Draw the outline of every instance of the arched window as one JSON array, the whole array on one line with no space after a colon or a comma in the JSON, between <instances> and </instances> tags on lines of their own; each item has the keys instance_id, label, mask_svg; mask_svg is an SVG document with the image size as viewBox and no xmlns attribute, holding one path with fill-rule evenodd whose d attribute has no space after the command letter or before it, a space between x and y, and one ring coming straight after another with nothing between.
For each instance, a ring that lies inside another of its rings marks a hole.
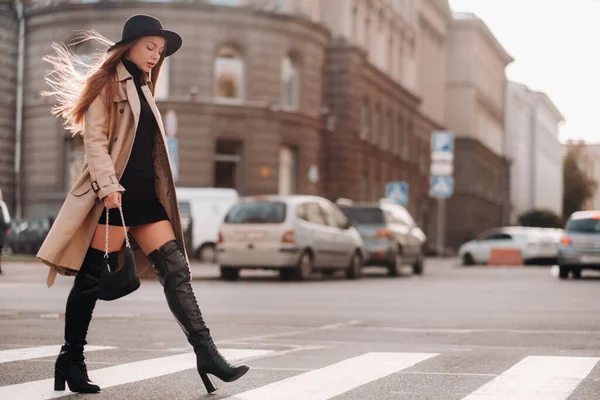
<instances>
[{"instance_id":1,"label":"arched window","mask_svg":"<svg viewBox=\"0 0 600 400\"><path fill-rule=\"evenodd\" d=\"M244 98L244 61L241 52L232 46L226 45L219 48L216 58L214 71L215 89L215 96L218 101L233 102L241 102Z\"/></svg>"},{"instance_id":2,"label":"arched window","mask_svg":"<svg viewBox=\"0 0 600 400\"><path fill-rule=\"evenodd\" d=\"M281 70L282 88L282 104L285 108L292 109L298 109L300 100L299 91L299 76L297 64L291 56L287 55L282 60Z\"/></svg>"}]
</instances>

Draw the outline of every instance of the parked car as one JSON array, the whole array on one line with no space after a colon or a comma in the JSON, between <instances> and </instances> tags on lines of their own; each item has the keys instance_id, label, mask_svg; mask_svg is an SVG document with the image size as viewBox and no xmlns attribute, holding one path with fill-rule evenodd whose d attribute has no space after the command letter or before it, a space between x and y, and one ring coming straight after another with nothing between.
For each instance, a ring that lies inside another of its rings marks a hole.
<instances>
[{"instance_id":1,"label":"parked car","mask_svg":"<svg viewBox=\"0 0 600 400\"><path fill-rule=\"evenodd\" d=\"M404 206L384 201L376 203L359 203L353 204L341 203L340 208L359 232L363 240L366 250L365 265L387 267L389 276L398 276L403 265L411 265L414 274L422 274L424 269L425 250L426 236L414 221Z\"/></svg>"},{"instance_id":2,"label":"parked car","mask_svg":"<svg viewBox=\"0 0 600 400\"><path fill-rule=\"evenodd\" d=\"M511 227L502 227L490 230L483 233L476 239L463 244L460 248L458 254L464 265L486 264L489 262L490 254L492 249L517 249L521 251L522 260L526 263L530 263L534 261L541 261L549 259L556 259L558 252L556 243L551 234L545 234L538 228L531 228L525 227L513 226Z\"/></svg>"},{"instance_id":3,"label":"parked car","mask_svg":"<svg viewBox=\"0 0 600 400\"><path fill-rule=\"evenodd\" d=\"M570 272L575 279L580 278L582 270L587 269L600 269L600 210L594 211L584 211L576 212L570 216L567 222L558 252L559 278L564 279L568 278Z\"/></svg>"},{"instance_id":4,"label":"parked car","mask_svg":"<svg viewBox=\"0 0 600 400\"><path fill-rule=\"evenodd\" d=\"M186 243L189 253L203 262L216 263L217 259L216 245L217 245L219 229L228 209L240 199L236 190L224 188L199 188L177 187L176 191L182 220L183 229L186 234Z\"/></svg>"},{"instance_id":5,"label":"parked car","mask_svg":"<svg viewBox=\"0 0 600 400\"><path fill-rule=\"evenodd\" d=\"M349 279L360 278L365 253L361 236L335 204L321 197L313 196L290 195L288 196L259 196L243 198L240 202L232 206L225 218L221 228L218 246L218 258L220 265L222 278L226 280L238 280L240 270L245 268L278 270L282 279L304 280L310 277L313 271L322 271L326 274L344 269Z\"/></svg>"},{"instance_id":6,"label":"parked car","mask_svg":"<svg viewBox=\"0 0 600 400\"><path fill-rule=\"evenodd\" d=\"M28 222L23 220L17 220L13 219L10 223L10 232L6 236L4 246L4 250L5 254L25 254L25 248L24 237L20 234L28 227Z\"/></svg>"}]
</instances>

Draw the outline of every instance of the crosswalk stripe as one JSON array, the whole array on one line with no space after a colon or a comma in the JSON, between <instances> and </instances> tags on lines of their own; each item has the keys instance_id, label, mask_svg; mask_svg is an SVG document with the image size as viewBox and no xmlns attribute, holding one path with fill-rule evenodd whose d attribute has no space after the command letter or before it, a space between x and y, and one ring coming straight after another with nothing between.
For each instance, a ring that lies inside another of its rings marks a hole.
<instances>
[{"instance_id":1,"label":"crosswalk stripe","mask_svg":"<svg viewBox=\"0 0 600 400\"><path fill-rule=\"evenodd\" d=\"M52 356L56 356L59 354L61 346L59 345L52 345L50 346L42 346L36 347L5 350L0 351L0 364L9 362L39 358ZM85 352L114 349L117 347L97 346L85 346Z\"/></svg>"},{"instance_id":2,"label":"crosswalk stripe","mask_svg":"<svg viewBox=\"0 0 600 400\"><path fill-rule=\"evenodd\" d=\"M153 378L194 368L196 364L195 354L191 353L182 354L134 362L90 371L90 378L102 388L115 386ZM23 400L42 400L58 398L72 394L70 391L59 392L53 390L53 379L42 380L0 387L0 399ZM221 353L227 358L233 360L262 356L273 352L269 350L229 349L221 349Z\"/></svg>"},{"instance_id":3,"label":"crosswalk stripe","mask_svg":"<svg viewBox=\"0 0 600 400\"><path fill-rule=\"evenodd\" d=\"M578 385L590 372L600 359L593 357L530 356L524 359L466 397L462 400L502 400L506 399L517 400L543 399L548 400L566 400Z\"/></svg>"},{"instance_id":4,"label":"crosswalk stripe","mask_svg":"<svg viewBox=\"0 0 600 400\"><path fill-rule=\"evenodd\" d=\"M370 382L384 377L410 367L418 363L438 355L433 353L379 353L373 352L354 357L320 369L315 370L226 398L232 400L326 400Z\"/></svg>"}]
</instances>

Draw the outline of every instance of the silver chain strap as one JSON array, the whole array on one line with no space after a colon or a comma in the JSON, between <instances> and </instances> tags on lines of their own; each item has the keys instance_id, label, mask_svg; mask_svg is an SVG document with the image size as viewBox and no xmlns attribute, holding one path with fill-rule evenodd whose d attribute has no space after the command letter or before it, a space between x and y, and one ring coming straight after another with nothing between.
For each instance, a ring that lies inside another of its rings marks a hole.
<instances>
[{"instance_id":1,"label":"silver chain strap","mask_svg":"<svg viewBox=\"0 0 600 400\"><path fill-rule=\"evenodd\" d=\"M106 208L106 217L105 240L105 253L104 257L107 258L109 257L108 253L109 245L109 210L110 209ZM121 205L119 205L119 209L122 222L123 226L125 242L126 242L126 246L130 248L130 243L128 237L128 233L125 224L123 211Z\"/></svg>"}]
</instances>

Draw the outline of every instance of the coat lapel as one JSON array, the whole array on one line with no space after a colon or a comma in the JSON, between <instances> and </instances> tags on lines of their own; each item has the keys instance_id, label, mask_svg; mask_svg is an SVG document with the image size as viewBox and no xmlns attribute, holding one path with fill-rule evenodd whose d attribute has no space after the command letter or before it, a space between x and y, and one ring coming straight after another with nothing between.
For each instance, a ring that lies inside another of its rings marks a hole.
<instances>
[{"instance_id":1,"label":"coat lapel","mask_svg":"<svg viewBox=\"0 0 600 400\"><path fill-rule=\"evenodd\" d=\"M134 118L135 124L134 135L137 131L137 128L139 124L140 115L141 111L141 105L135 85L133 79L129 79L126 81L127 95L128 99Z\"/></svg>"}]
</instances>

